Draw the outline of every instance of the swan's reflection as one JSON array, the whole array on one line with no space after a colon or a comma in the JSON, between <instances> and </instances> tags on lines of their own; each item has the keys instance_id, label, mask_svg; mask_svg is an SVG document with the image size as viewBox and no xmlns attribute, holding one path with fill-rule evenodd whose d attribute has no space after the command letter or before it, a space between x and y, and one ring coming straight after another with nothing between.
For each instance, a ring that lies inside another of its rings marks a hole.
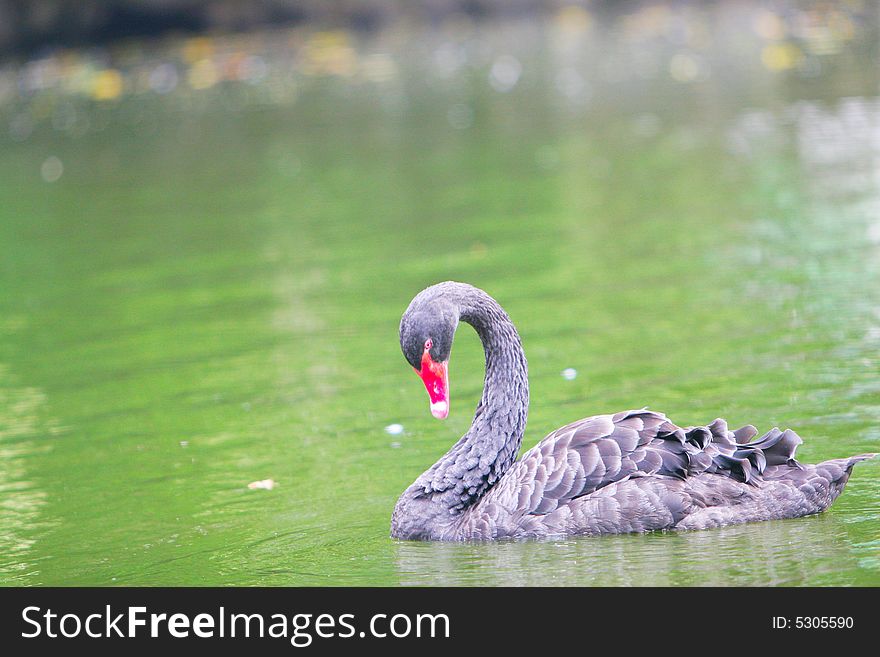
<instances>
[{"instance_id":1,"label":"swan's reflection","mask_svg":"<svg viewBox=\"0 0 880 657\"><path fill-rule=\"evenodd\" d=\"M559 541L532 541L477 544L420 543L407 542L397 544L396 564L401 585L618 586L667 586L796 585L806 583L821 583L825 572L838 584L846 584L846 573L858 570L859 560L852 548L845 522L831 514L805 518L731 526L713 530L567 539Z\"/></svg>"}]
</instances>

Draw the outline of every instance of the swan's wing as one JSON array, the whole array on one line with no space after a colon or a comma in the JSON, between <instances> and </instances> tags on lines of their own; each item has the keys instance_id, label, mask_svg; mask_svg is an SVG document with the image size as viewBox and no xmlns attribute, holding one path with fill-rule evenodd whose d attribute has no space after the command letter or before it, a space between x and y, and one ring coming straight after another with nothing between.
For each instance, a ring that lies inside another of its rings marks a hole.
<instances>
[{"instance_id":1,"label":"swan's wing","mask_svg":"<svg viewBox=\"0 0 880 657\"><path fill-rule=\"evenodd\" d=\"M496 504L511 513L539 515L549 513L572 500L592 493L612 483L633 477L659 475L681 479L704 472L719 474L747 483L759 477L767 465L787 463L795 465L794 450L801 441L794 432L775 429L755 442L747 443L757 432L750 425L733 432L727 430L726 422L720 419L705 427L679 428L661 413L642 409L585 418L554 431L524 455L480 502L480 506Z\"/></svg>"},{"instance_id":2,"label":"swan's wing","mask_svg":"<svg viewBox=\"0 0 880 657\"><path fill-rule=\"evenodd\" d=\"M551 433L521 458L486 497L481 503L498 503L502 508L524 514L546 514L574 498L589 494L602 487L640 472L648 474L664 470L671 474L680 470L680 464L671 454L667 456L665 466L663 452L647 448L665 424L671 424L663 414L645 410L606 415L591 416L570 424Z\"/></svg>"}]
</instances>

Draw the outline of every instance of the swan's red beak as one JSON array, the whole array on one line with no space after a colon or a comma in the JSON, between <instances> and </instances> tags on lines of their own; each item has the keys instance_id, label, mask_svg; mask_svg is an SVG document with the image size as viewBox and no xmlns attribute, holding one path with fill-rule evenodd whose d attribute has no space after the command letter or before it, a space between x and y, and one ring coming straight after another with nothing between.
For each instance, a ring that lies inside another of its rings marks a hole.
<instances>
[{"instance_id":1,"label":"swan's red beak","mask_svg":"<svg viewBox=\"0 0 880 657\"><path fill-rule=\"evenodd\" d=\"M421 365L421 371L415 370L423 382L429 395L431 413L435 418L444 419L448 416L449 409L448 376L447 362L437 362L432 359L427 348L423 354Z\"/></svg>"}]
</instances>

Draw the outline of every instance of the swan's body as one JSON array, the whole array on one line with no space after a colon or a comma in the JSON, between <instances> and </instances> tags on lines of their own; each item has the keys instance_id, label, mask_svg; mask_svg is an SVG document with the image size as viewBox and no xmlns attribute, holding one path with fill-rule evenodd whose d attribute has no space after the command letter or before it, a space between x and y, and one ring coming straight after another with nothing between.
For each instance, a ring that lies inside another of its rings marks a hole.
<instances>
[{"instance_id":1,"label":"swan's body","mask_svg":"<svg viewBox=\"0 0 880 657\"><path fill-rule=\"evenodd\" d=\"M753 521L798 517L824 511L843 490L854 464L874 455L867 454L806 466L795 461L795 449L803 441L792 431L774 429L753 442L756 431L751 425L731 432L720 418L706 426L679 428L662 414L644 409L585 418L554 431L514 463L522 441L529 401L526 361L518 334L506 313L487 293L466 284L446 282L428 288L415 297L401 320L401 344L406 357L426 381L435 415L444 418L449 409L445 369L458 319L474 325L487 353L484 391L469 431L436 463L403 492L392 514L391 535L400 539L458 540L626 533L666 529L700 529Z\"/></svg>"}]
</instances>

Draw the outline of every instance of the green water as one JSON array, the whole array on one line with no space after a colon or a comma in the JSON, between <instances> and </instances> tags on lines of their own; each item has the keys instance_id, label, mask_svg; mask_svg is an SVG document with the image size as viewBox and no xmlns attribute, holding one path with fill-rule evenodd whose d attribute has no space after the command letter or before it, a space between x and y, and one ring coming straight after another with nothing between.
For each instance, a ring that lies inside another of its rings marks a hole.
<instances>
[{"instance_id":1,"label":"green water","mask_svg":"<svg viewBox=\"0 0 880 657\"><path fill-rule=\"evenodd\" d=\"M3 140L0 164L0 583L11 585L765 585L880 585L880 461L862 464L834 508L822 516L697 532L467 545L400 543L388 538L390 512L399 493L467 429L482 385L482 354L474 332L461 327L450 366L452 411L444 424L431 418L424 389L398 351L397 324L411 297L428 284L451 278L483 287L502 303L519 327L529 360L532 396L526 448L556 427L586 415L648 405L685 426L724 417L733 425L792 426L806 439L798 454L808 462L880 449L880 177L880 98L872 67L839 66L803 81L760 71L688 85L664 79L625 89L596 81L588 104L565 105L553 90L554 61L543 48L548 34L529 30L532 40L519 44L523 78L509 94L492 90L479 66L465 82L428 83L418 67L432 59L418 47L397 80L382 86L321 77L303 82L291 103L224 102L222 89L182 102L146 97L81 108L94 128L70 136L40 126L24 141ZM51 155L63 162L63 176L46 183L40 169ZM250 481L276 481L272 490L248 489Z\"/></svg>"}]
</instances>

